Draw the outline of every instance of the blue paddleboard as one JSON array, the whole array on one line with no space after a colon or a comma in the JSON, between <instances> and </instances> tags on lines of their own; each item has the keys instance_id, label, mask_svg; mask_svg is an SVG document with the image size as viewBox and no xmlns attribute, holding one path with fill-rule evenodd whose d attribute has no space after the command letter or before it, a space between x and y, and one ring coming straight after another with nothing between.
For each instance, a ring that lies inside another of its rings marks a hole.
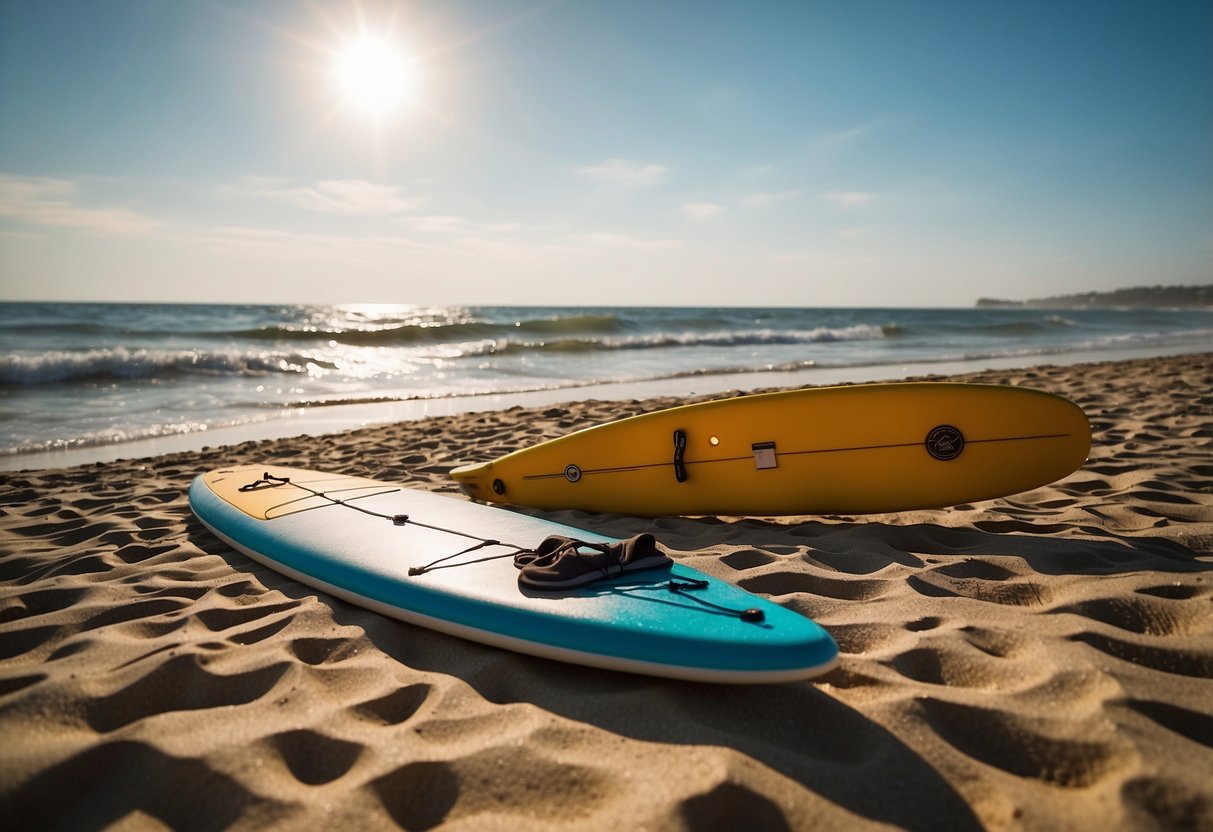
<instances>
[{"instance_id":1,"label":"blue paddleboard","mask_svg":"<svg viewBox=\"0 0 1213 832\"><path fill-rule=\"evenodd\" d=\"M631 572L573 589L540 591L520 586L513 556L521 548L533 548L553 534L590 542L615 542L610 538L505 510L369 479L297 469L260 465L218 469L196 477L188 495L193 513L216 535L250 558L318 590L403 621L502 648L576 664L685 680L732 683L769 683L809 678L834 668L839 651L829 634L809 618L680 564Z\"/></svg>"}]
</instances>

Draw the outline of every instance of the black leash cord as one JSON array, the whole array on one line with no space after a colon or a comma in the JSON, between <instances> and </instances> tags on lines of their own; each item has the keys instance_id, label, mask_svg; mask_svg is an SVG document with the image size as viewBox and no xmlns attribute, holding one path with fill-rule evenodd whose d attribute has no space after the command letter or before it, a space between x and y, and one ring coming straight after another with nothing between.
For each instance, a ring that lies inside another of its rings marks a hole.
<instances>
[{"instance_id":1,"label":"black leash cord","mask_svg":"<svg viewBox=\"0 0 1213 832\"><path fill-rule=\"evenodd\" d=\"M760 608L750 608L742 610L720 605L690 594L690 590L706 589L709 585L707 581L691 579L674 579L669 581L667 588L671 592L683 596L701 605L738 618L743 621L750 623L759 623L765 620L765 613Z\"/></svg>"},{"instance_id":2,"label":"black leash cord","mask_svg":"<svg viewBox=\"0 0 1213 832\"><path fill-rule=\"evenodd\" d=\"M305 485L291 481L289 477L279 477L265 472L260 479L240 487L238 491L249 492L263 488L289 484L335 505L346 507L370 516L388 520L397 526L411 525L476 540L476 544L423 566L408 568L409 576L418 576L434 570L464 566L509 557L515 557L518 553L535 551L518 545L480 537L469 533L424 523L412 519L406 514L391 515L371 510L334 497ZM702 605L736 617L745 622L758 623L764 620L763 612L756 608L741 610L721 606L690 594L693 590L707 589L708 581L671 579L666 586L670 592L684 596ZM502 546L512 550L503 554L487 556L472 560L455 563L446 563L455 558L490 546Z\"/></svg>"},{"instance_id":3,"label":"black leash cord","mask_svg":"<svg viewBox=\"0 0 1213 832\"><path fill-rule=\"evenodd\" d=\"M484 538L465 532L425 523L413 519L407 514L391 515L371 510L348 501L339 499L300 483L294 482L288 477L280 477L265 471L260 479L239 488L241 492L255 491L261 488L288 484L336 505L352 509L373 517L389 520L396 526L413 525L418 527L459 536L478 541L475 545L422 566L409 568L409 576L418 576L435 569L454 567L514 556L518 553L531 550L513 544ZM457 563L445 563L457 557L490 546L503 546L513 551L484 557L474 560Z\"/></svg>"}]
</instances>

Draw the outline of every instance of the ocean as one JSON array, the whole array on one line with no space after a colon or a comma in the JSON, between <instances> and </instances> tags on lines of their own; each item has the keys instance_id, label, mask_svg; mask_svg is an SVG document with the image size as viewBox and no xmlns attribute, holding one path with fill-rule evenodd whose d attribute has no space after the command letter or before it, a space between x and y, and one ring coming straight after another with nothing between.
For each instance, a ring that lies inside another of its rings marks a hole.
<instances>
[{"instance_id":1,"label":"ocean","mask_svg":"<svg viewBox=\"0 0 1213 832\"><path fill-rule=\"evenodd\" d=\"M616 398L898 378L910 372L952 373L992 366L1019 366L1213 350L1213 311L1198 309L920 309L423 307L384 305L302 306L0 303L0 466L7 469L112 458L161 439L151 452L219 443L222 435L245 438L338 429L398 418L586 398Z\"/></svg>"}]
</instances>

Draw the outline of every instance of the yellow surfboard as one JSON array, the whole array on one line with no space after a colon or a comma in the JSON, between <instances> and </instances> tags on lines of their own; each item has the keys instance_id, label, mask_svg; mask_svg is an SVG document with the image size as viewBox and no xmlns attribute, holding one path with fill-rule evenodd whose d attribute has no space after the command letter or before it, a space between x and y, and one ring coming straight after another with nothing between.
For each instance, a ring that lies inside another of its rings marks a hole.
<instances>
[{"instance_id":1,"label":"yellow surfboard","mask_svg":"<svg viewBox=\"0 0 1213 832\"><path fill-rule=\"evenodd\" d=\"M487 462L459 467L450 473L472 499L549 509L574 509L642 515L769 515L877 513L950 506L1023 492L1067 476L1085 462L1092 436L1084 411L1065 398L1040 391L1006 386L920 382L827 387L748 396L682 406L592 427Z\"/></svg>"}]
</instances>

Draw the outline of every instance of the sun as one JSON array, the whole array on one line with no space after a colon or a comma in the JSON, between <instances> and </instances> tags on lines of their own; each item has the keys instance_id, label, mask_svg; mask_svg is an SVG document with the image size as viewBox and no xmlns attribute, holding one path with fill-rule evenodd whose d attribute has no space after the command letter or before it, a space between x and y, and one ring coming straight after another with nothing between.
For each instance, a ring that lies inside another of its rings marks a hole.
<instances>
[{"instance_id":1,"label":"sun","mask_svg":"<svg viewBox=\"0 0 1213 832\"><path fill-rule=\"evenodd\" d=\"M387 40L370 35L363 35L348 43L339 55L335 69L336 79L342 93L350 104L371 115L378 117L385 116L398 109L407 99L413 80L410 64L402 52Z\"/></svg>"}]
</instances>

